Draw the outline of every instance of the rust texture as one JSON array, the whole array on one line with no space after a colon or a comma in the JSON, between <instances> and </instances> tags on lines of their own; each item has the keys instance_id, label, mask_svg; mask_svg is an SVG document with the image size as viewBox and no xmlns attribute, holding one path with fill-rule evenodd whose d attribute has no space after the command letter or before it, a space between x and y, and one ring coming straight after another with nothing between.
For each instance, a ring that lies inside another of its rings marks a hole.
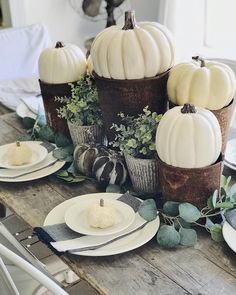
<instances>
[{"instance_id":1,"label":"rust texture","mask_svg":"<svg viewBox=\"0 0 236 295\"><path fill-rule=\"evenodd\" d=\"M39 80L44 106L48 125L56 131L61 133L70 138L70 135L66 120L58 117L56 109L60 108L63 105L60 103L55 101L55 96L62 97L71 97L71 88L69 84L68 83L62 84L53 84L45 83L40 80Z\"/></svg>"},{"instance_id":2,"label":"rust texture","mask_svg":"<svg viewBox=\"0 0 236 295\"><path fill-rule=\"evenodd\" d=\"M160 189L162 192L164 201L170 201L189 202L201 209L206 206L207 200L210 196L215 190L220 188L220 180L223 167L222 155L215 164L206 167L200 168L191 168L193 169L175 167L167 164L162 161L158 158L159 179Z\"/></svg>"},{"instance_id":3,"label":"rust texture","mask_svg":"<svg viewBox=\"0 0 236 295\"><path fill-rule=\"evenodd\" d=\"M168 99L167 94L167 82L169 71L152 78L129 80L119 80L100 77L94 74L96 83L98 90L99 101L101 105L105 129L108 141L114 140L114 130L109 129L113 123L121 124L117 114L121 112L131 115L136 116L143 111L143 108L148 105L151 111L155 111L159 114L163 114L167 109L167 103Z\"/></svg>"},{"instance_id":4,"label":"rust texture","mask_svg":"<svg viewBox=\"0 0 236 295\"><path fill-rule=\"evenodd\" d=\"M217 118L221 128L222 138L222 149L221 151L224 155L225 151L229 130L230 123L233 112L234 100L232 100L229 105L221 109L217 110L213 110L211 111L216 117ZM176 106L178 106L170 101L169 102L169 107L170 109Z\"/></svg>"}]
</instances>

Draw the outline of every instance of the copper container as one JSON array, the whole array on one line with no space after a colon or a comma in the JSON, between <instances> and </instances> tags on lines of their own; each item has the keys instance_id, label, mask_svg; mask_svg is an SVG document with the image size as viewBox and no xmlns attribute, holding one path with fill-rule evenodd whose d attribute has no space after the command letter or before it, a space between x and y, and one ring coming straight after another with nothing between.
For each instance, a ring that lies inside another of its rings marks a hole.
<instances>
[{"instance_id":1,"label":"copper container","mask_svg":"<svg viewBox=\"0 0 236 295\"><path fill-rule=\"evenodd\" d=\"M144 159L136 158L127 154L126 153L125 158L130 177L133 186L135 191L140 192L151 193L153 194L158 192L158 164L156 159Z\"/></svg>"},{"instance_id":2,"label":"copper container","mask_svg":"<svg viewBox=\"0 0 236 295\"><path fill-rule=\"evenodd\" d=\"M114 130L110 128L113 123L121 124L117 114L121 112L131 115L136 116L142 112L144 107L148 105L150 110L162 114L166 112L168 99L167 94L167 82L169 71L151 78L128 80L119 80L100 77L94 73L94 76L98 90L99 101L102 109L105 131L109 141L114 140Z\"/></svg>"},{"instance_id":3,"label":"copper container","mask_svg":"<svg viewBox=\"0 0 236 295\"><path fill-rule=\"evenodd\" d=\"M39 80L44 106L46 115L47 122L50 127L57 132L61 133L70 138L70 135L66 120L62 119L57 116L57 109L61 107L63 105L60 103L55 101L55 97L66 97L70 98L71 96L71 87L68 83L60 84L54 84L44 83L43 81Z\"/></svg>"},{"instance_id":4,"label":"copper container","mask_svg":"<svg viewBox=\"0 0 236 295\"><path fill-rule=\"evenodd\" d=\"M234 101L233 99L230 104L221 109L217 110L213 110L212 112L216 117L217 118L221 128L222 138L222 152L224 155L227 142L230 124L231 118L232 118Z\"/></svg>"},{"instance_id":5,"label":"copper container","mask_svg":"<svg viewBox=\"0 0 236 295\"><path fill-rule=\"evenodd\" d=\"M230 123L233 112L234 99L232 99L232 100L229 105L228 105L221 109L217 110L213 110L211 111L216 117L217 118L220 125L222 136L222 148L221 150L223 154L225 153L225 149L226 147L229 130ZM170 109L176 106L178 106L170 101L169 102L169 107Z\"/></svg>"},{"instance_id":6,"label":"copper container","mask_svg":"<svg viewBox=\"0 0 236 295\"><path fill-rule=\"evenodd\" d=\"M160 189L162 193L164 201L168 201L189 202L196 206L200 209L206 206L207 200L210 196L215 190L220 188L220 180L223 166L222 155L221 155L216 163L206 167L198 168L181 168L172 166L165 163L158 158L159 180Z\"/></svg>"}]
</instances>

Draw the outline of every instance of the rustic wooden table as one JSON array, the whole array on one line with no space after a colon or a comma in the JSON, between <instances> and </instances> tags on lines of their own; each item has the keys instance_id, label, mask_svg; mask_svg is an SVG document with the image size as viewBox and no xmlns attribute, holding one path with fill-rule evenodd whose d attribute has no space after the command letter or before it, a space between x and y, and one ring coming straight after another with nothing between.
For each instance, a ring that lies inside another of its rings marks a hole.
<instances>
[{"instance_id":1,"label":"rustic wooden table","mask_svg":"<svg viewBox=\"0 0 236 295\"><path fill-rule=\"evenodd\" d=\"M125 254L106 257L84 257L69 255L63 259L78 275L87 281L102 295L129 295L199 294L236 295L236 255L224 242L218 243L212 241L206 232L199 232L199 239L195 247L182 247L172 250L164 250L157 246L155 239L138 249ZM91 192L95 192L99 189L90 183L86 183L74 185L69 185L59 182L53 175L42 179L23 183L0 183L0 200L18 216L32 227L42 225L45 218L52 208L69 198ZM14 113L0 116L0 145L11 142L20 137L25 131L22 126L21 121Z\"/></svg>"}]
</instances>

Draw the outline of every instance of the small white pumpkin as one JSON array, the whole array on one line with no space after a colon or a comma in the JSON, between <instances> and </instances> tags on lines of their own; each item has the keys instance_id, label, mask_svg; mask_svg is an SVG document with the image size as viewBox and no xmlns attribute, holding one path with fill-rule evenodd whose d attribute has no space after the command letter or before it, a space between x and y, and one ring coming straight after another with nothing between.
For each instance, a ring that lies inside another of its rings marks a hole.
<instances>
[{"instance_id":1,"label":"small white pumpkin","mask_svg":"<svg viewBox=\"0 0 236 295\"><path fill-rule=\"evenodd\" d=\"M106 204L105 203L103 199L100 199L100 200L99 204L93 204L88 210L87 214L88 222L91 227L98 228L102 228L100 229L107 228L113 226L116 222L116 210L112 207Z\"/></svg>"},{"instance_id":2,"label":"small white pumpkin","mask_svg":"<svg viewBox=\"0 0 236 295\"><path fill-rule=\"evenodd\" d=\"M192 62L178 64L171 69L167 84L167 89L169 98L174 104L183 105L186 103L190 103L200 107L207 108L211 110L217 110L222 108L230 103L234 96L236 88L236 79L233 70L228 66L222 63L204 60L198 57L193 57Z\"/></svg>"},{"instance_id":3,"label":"small white pumpkin","mask_svg":"<svg viewBox=\"0 0 236 295\"><path fill-rule=\"evenodd\" d=\"M7 157L9 164L15 166L19 166L24 165L30 163L32 156L32 151L30 147L26 144L23 142L21 142L17 141L17 142L10 146L8 151L7 152Z\"/></svg>"},{"instance_id":4,"label":"small white pumpkin","mask_svg":"<svg viewBox=\"0 0 236 295\"><path fill-rule=\"evenodd\" d=\"M162 118L157 128L156 141L156 147L159 158L164 162L175 167L188 168L198 168L208 166L216 162L221 152L222 140L220 126L216 117L211 111L201 108L195 107L189 104L185 104L184 107L175 107L165 113Z\"/></svg>"},{"instance_id":5,"label":"small white pumpkin","mask_svg":"<svg viewBox=\"0 0 236 295\"><path fill-rule=\"evenodd\" d=\"M123 28L116 26L112 26L107 28L97 35L91 47L91 54L94 70L98 76L117 79L140 79L148 77L153 77L166 71L173 66L175 53L171 34L169 30L161 24L154 22L141 22L136 24L133 10L125 12L125 24Z\"/></svg>"},{"instance_id":6,"label":"small white pumpkin","mask_svg":"<svg viewBox=\"0 0 236 295\"><path fill-rule=\"evenodd\" d=\"M77 46L72 44L64 44L61 42L57 42L55 48L46 48L41 54L39 58L39 72L40 80L46 83L56 84L73 82L79 80L80 76L85 74L87 69L87 65L86 58L84 54L81 49Z\"/></svg>"}]
</instances>

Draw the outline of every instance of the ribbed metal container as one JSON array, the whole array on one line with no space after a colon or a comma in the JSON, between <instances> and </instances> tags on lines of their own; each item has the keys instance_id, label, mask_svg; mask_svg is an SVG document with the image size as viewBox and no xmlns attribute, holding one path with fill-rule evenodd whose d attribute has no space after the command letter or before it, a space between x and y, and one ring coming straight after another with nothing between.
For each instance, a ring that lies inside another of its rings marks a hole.
<instances>
[{"instance_id":1,"label":"ribbed metal container","mask_svg":"<svg viewBox=\"0 0 236 295\"><path fill-rule=\"evenodd\" d=\"M76 144L91 143L101 143L102 139L102 132L100 127L96 125L86 126L81 126L67 121L68 126L69 130L74 146L78 145Z\"/></svg>"},{"instance_id":2,"label":"ribbed metal container","mask_svg":"<svg viewBox=\"0 0 236 295\"><path fill-rule=\"evenodd\" d=\"M157 193L158 191L158 164L156 159L145 159L135 158L127 154L125 156L126 163L134 190L147 193Z\"/></svg>"}]
</instances>

